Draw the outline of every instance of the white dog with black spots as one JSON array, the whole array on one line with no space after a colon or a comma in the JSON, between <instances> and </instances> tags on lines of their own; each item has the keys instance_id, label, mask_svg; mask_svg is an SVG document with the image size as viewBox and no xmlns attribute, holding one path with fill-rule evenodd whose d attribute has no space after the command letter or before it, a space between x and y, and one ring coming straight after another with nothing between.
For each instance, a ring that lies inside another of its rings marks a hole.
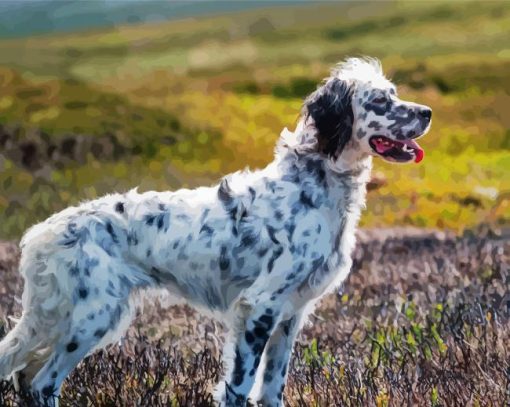
<instances>
[{"instance_id":1,"label":"white dog with black spots","mask_svg":"<svg viewBox=\"0 0 510 407\"><path fill-rule=\"evenodd\" d=\"M244 171L227 176L216 186L170 192L158 192L114 194L64 210L30 229L21 240L22 256L19 268L26 282L22 299L24 311L19 322L0 344L0 379L22 371L30 389L41 405L56 406L62 382L83 358L95 350L118 340L131 321L134 301L141 292L155 288L165 288L169 294L219 318L231 329L225 351L226 373L217 390L217 402L223 406L245 406L250 398L264 406L281 406L292 347L300 328L317 301L344 281L351 267L351 253L355 244L355 229L365 204L366 184L369 179L373 155L395 162L420 162L424 153L414 139L426 133L431 123L431 108L400 100L392 83L384 77L379 61L372 59L351 58L338 65L320 87L305 100L302 115L295 131L283 130L273 161L264 169L252 172Z\"/></svg>"}]
</instances>

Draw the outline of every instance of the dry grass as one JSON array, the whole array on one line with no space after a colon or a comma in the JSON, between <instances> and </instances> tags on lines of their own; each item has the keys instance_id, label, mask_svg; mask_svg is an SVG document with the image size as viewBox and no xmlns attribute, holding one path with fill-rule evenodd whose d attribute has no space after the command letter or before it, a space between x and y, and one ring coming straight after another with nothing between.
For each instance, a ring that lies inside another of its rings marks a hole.
<instances>
[{"instance_id":1,"label":"dry grass","mask_svg":"<svg viewBox=\"0 0 510 407\"><path fill-rule=\"evenodd\" d=\"M427 405L432 406L502 406L510 403L510 280L509 259L510 235L480 230L456 237L434 232L376 231L362 233L362 242L356 250L354 268L342 292L326 297L305 328L296 347L285 396L289 406ZM65 382L62 399L62 406L107 406L128 405L161 406L208 406L212 404L211 390L221 375L220 353L223 331L218 324L198 315L185 306L166 311L159 307L147 308L135 323L123 343L89 357ZM17 250L14 245L0 245L0 273L4 285L0 289L0 314L19 314L20 308L12 299L12 292L20 293L20 282L15 272ZM0 405L31 405L25 396L16 394L10 384L3 382L0 386Z\"/></svg>"}]
</instances>

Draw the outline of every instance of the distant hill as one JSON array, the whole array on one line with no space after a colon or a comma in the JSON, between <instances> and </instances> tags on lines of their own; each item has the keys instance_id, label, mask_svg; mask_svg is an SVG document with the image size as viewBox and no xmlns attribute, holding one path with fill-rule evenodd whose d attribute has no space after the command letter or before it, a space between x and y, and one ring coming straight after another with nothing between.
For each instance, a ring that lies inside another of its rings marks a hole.
<instances>
[{"instance_id":1,"label":"distant hill","mask_svg":"<svg viewBox=\"0 0 510 407\"><path fill-rule=\"evenodd\" d=\"M9 38L24 37L39 34L66 32L96 28L108 28L123 24L129 24L187 18L273 6L289 6L308 1L304 0L279 1L275 0L253 1L186 1L142 0L92 0L88 1L76 0L2 0L0 4L0 38Z\"/></svg>"}]
</instances>

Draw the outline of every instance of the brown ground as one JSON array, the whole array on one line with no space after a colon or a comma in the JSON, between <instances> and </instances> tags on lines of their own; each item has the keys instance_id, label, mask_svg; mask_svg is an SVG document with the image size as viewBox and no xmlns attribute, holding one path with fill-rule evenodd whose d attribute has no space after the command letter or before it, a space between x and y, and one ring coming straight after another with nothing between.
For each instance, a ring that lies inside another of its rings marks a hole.
<instances>
[{"instance_id":1,"label":"brown ground","mask_svg":"<svg viewBox=\"0 0 510 407\"><path fill-rule=\"evenodd\" d=\"M356 250L353 271L340 293L325 297L305 328L296 347L286 396L287 404L292 406L367 405L499 406L510 405L510 233L479 230L458 237L442 232L417 229L384 229L360 231L360 242ZM149 305L132 326L124 343L91 357L75 371L65 385L61 404L65 406L162 405L211 405L210 391L221 372L219 357L223 335L221 325L197 314L187 307L164 308ZM16 270L18 258L17 246L12 243L0 243L0 337L3 333L2 319L9 330L12 325L7 319L8 315L19 316L20 307L15 298L21 294L21 282ZM26 399L15 393L9 383L0 381L0 405L26 405Z\"/></svg>"}]
</instances>

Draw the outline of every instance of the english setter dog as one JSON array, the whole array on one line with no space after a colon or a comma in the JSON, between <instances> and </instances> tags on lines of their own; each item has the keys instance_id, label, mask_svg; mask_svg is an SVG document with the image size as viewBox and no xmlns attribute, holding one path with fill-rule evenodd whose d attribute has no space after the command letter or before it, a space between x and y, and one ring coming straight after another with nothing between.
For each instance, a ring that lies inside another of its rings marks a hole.
<instances>
[{"instance_id":1,"label":"english setter dog","mask_svg":"<svg viewBox=\"0 0 510 407\"><path fill-rule=\"evenodd\" d=\"M22 239L20 269L25 281L22 318L0 344L0 377L9 377L22 370L34 395L43 405L56 406L61 383L84 357L118 339L132 320L133 299L146 289L161 288L224 321L231 330L224 353L227 367L224 381L218 387L216 396L220 406L245 406L249 397L264 406L281 406L289 361L294 340L308 314L320 298L343 282L351 267L351 252L355 243L355 229L365 202L366 184L370 177L372 155L393 162L420 162L424 151L414 140L427 132L431 122L431 109L427 106L399 100L395 86L383 75L380 63L376 59L350 58L337 66L323 84L305 100L301 117L294 132L283 130L273 161L264 169L252 172L244 171L225 176L217 186L170 192L158 192L114 194L64 210L30 229Z\"/></svg>"}]
</instances>

